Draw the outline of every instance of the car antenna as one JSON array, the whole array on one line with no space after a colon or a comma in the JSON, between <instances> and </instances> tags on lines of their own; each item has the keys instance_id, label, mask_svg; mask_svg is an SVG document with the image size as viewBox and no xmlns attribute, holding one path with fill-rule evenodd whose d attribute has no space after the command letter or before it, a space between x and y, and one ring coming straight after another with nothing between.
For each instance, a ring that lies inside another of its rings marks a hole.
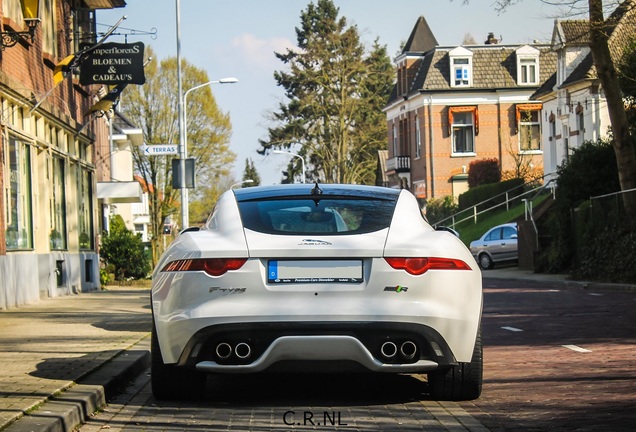
<instances>
[{"instance_id":1,"label":"car antenna","mask_svg":"<svg viewBox=\"0 0 636 432\"><path fill-rule=\"evenodd\" d=\"M311 195L315 197L313 199L317 208L318 204L319 205L320 198L319 197L323 192L321 188L319 186L317 181L316 181L314 186L311 191Z\"/></svg>"},{"instance_id":2,"label":"car antenna","mask_svg":"<svg viewBox=\"0 0 636 432\"><path fill-rule=\"evenodd\" d=\"M314 188L312 188L311 193L311 195L320 195L324 192L320 188L317 181L316 180Z\"/></svg>"}]
</instances>

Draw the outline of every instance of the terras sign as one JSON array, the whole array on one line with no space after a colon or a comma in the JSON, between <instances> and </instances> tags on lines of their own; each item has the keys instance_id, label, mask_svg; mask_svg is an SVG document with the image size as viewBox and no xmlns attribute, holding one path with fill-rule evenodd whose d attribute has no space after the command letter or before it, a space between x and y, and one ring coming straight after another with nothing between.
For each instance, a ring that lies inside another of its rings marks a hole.
<instances>
[{"instance_id":1,"label":"terras sign","mask_svg":"<svg viewBox=\"0 0 636 432\"><path fill-rule=\"evenodd\" d=\"M161 144L157 145L144 145L142 148L143 153L148 156L159 155L174 155L178 154L178 146L171 144Z\"/></svg>"},{"instance_id":2,"label":"terras sign","mask_svg":"<svg viewBox=\"0 0 636 432\"><path fill-rule=\"evenodd\" d=\"M113 43L105 43L87 53L86 58L81 62L80 73L80 84L84 85L93 84L107 84L111 85L122 84L145 84L144 65L144 44L140 42L131 44Z\"/></svg>"}]
</instances>

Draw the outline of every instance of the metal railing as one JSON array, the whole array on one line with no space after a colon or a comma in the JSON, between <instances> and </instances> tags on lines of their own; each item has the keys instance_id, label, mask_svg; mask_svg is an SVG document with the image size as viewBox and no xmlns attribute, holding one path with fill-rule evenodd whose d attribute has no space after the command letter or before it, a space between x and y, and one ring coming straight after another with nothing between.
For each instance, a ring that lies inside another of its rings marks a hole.
<instances>
[{"instance_id":1,"label":"metal railing","mask_svg":"<svg viewBox=\"0 0 636 432\"><path fill-rule=\"evenodd\" d=\"M539 250L540 245L539 240L539 234L535 219L534 220L533 203L534 199L538 196L550 186L551 189L552 199L556 199L556 179L553 178L546 183L542 186L536 189L539 189L533 197L529 199L525 199L521 200L525 203L524 215L525 213L525 221L530 220L532 224L535 236L535 244L536 250ZM550 185L554 182L554 185Z\"/></svg>"},{"instance_id":2,"label":"metal railing","mask_svg":"<svg viewBox=\"0 0 636 432\"><path fill-rule=\"evenodd\" d=\"M608 202L612 197L613 199L611 204L614 208L614 211L618 214L622 206L621 199L624 194L631 193L636 193L636 188L630 189L602 195L590 197L590 207L592 210L592 216L594 215L594 211L595 207L594 203L596 201L600 202L604 201ZM599 207L598 204L596 207Z\"/></svg>"},{"instance_id":3,"label":"metal railing","mask_svg":"<svg viewBox=\"0 0 636 432\"><path fill-rule=\"evenodd\" d=\"M532 201L549 187L551 187L551 192L554 198L555 191L554 178L542 185L534 188L520 194L511 196L513 191L527 186L527 184L521 185L476 204L473 206L458 212L432 224L435 227L444 226L444 222L451 221L450 227L454 229L456 225L471 219L472 219L476 225L479 216L496 209L505 206L507 212L510 208L510 205L515 201L525 201L526 221L528 218L528 213L532 211ZM488 207L484 210L478 211L478 207L482 207L490 201L505 195L505 200L498 204ZM530 199L521 199L522 197L534 194ZM458 219L463 213L470 213L469 215ZM535 226L535 232L537 231Z\"/></svg>"}]
</instances>

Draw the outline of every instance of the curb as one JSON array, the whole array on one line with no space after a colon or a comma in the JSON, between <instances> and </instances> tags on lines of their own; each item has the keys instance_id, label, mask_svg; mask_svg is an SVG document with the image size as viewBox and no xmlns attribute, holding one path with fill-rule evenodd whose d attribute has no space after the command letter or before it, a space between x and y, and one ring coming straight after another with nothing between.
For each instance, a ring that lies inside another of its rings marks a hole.
<instances>
[{"instance_id":1,"label":"curb","mask_svg":"<svg viewBox=\"0 0 636 432\"><path fill-rule=\"evenodd\" d=\"M78 426L85 422L88 417L105 405L107 400L113 397L127 385L130 380L147 368L150 362L150 339L146 335L144 338L127 349L119 353L108 362L79 380L76 384L58 395L52 396L33 411L29 412L1 431L6 432L71 432Z\"/></svg>"},{"instance_id":2,"label":"curb","mask_svg":"<svg viewBox=\"0 0 636 432\"><path fill-rule=\"evenodd\" d=\"M548 274L547 277L542 277L542 274L537 274L540 276L524 275L515 274L511 272L501 273L493 273L490 274L482 273L482 279L503 279L528 282L533 281L538 283L562 286L568 288L576 288L586 290L601 290L623 292L636 292L636 284L618 283L599 282L589 281L580 281L563 278L550 278Z\"/></svg>"}]
</instances>

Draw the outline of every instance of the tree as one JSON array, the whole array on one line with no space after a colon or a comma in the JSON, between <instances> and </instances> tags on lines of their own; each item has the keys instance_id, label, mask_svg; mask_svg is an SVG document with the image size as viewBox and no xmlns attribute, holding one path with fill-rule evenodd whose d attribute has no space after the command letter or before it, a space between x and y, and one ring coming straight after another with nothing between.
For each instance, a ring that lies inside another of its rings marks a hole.
<instances>
[{"instance_id":1,"label":"tree","mask_svg":"<svg viewBox=\"0 0 636 432\"><path fill-rule=\"evenodd\" d=\"M627 106L628 123L631 128L631 132L632 138L636 137L636 37L627 47L624 52L622 57L617 66L619 73L619 84L625 98Z\"/></svg>"},{"instance_id":2,"label":"tree","mask_svg":"<svg viewBox=\"0 0 636 432\"><path fill-rule=\"evenodd\" d=\"M261 182L260 177L258 173L252 160L247 158L245 163L245 167L242 180L245 182L248 180L252 180L252 182L244 185L246 187L258 186Z\"/></svg>"},{"instance_id":3,"label":"tree","mask_svg":"<svg viewBox=\"0 0 636 432\"><path fill-rule=\"evenodd\" d=\"M392 87L394 70L384 48L375 42L370 54L366 55L356 26L348 26L346 19L338 17L339 10L331 0L318 0L317 4L310 3L305 11L301 12L301 27L296 29L298 49L275 54L287 67L285 71L277 71L274 75L278 85L284 88L288 102L279 104L278 111L272 114L272 119L277 125L268 130L269 138L261 141L260 154L265 154L274 149L288 149L293 146L300 145L299 155L309 162L310 169L307 177L327 182L350 183L374 183L377 149L386 147L386 121L382 111ZM301 162L297 157L290 161L287 178L292 179L302 168Z\"/></svg>"},{"instance_id":4,"label":"tree","mask_svg":"<svg viewBox=\"0 0 636 432\"><path fill-rule=\"evenodd\" d=\"M462 45L477 45L477 42L475 38L469 33L465 33L462 43Z\"/></svg>"},{"instance_id":5,"label":"tree","mask_svg":"<svg viewBox=\"0 0 636 432\"><path fill-rule=\"evenodd\" d=\"M612 146L608 141L585 142L580 148L574 150L573 154L557 168L557 192L555 205L549 216L547 226L552 240L546 250L542 251L539 261L539 268L552 272L561 272L571 267L575 251L574 246L575 242L572 221L573 209L578 207L592 196L597 196L615 192L619 185L616 160ZM609 169L598 169L605 166Z\"/></svg>"},{"instance_id":6,"label":"tree","mask_svg":"<svg viewBox=\"0 0 636 432\"><path fill-rule=\"evenodd\" d=\"M159 63L153 58L145 68L146 82L143 86L132 86L127 89L126 98L121 104L121 110L131 121L143 130L145 144L166 144L179 142L177 79L177 65L176 58L168 58ZM209 87L205 87L191 94L188 99L186 132L188 140L188 156L195 158L197 181L205 185L210 184L215 177L228 173L236 156L228 148L231 126L228 115L219 110ZM133 153L135 169L142 178L149 196L151 226L150 231L154 266L162 251L163 244L161 235L165 219L179 211L179 189L172 189L171 156L147 156L138 148L134 148ZM183 82L184 90L209 80L206 72L193 66L182 60ZM204 188L196 188L191 195L191 202L195 202L205 195ZM147 56L153 57L152 49L147 49Z\"/></svg>"},{"instance_id":7,"label":"tree","mask_svg":"<svg viewBox=\"0 0 636 432\"><path fill-rule=\"evenodd\" d=\"M113 267L116 280L123 280L127 278L139 279L147 276L151 269L148 261L145 255L144 248L140 235L135 234L126 228L123 218L119 215L115 215L110 218L110 231L102 236L102 244L100 248L100 255L107 265Z\"/></svg>"},{"instance_id":8,"label":"tree","mask_svg":"<svg viewBox=\"0 0 636 432\"><path fill-rule=\"evenodd\" d=\"M617 23L614 19L620 14L612 14L606 19L604 13L604 0L563 0L562 3L573 11L580 11L586 3L590 26L590 47L597 76L601 84L606 99L613 137L612 143L617 163L617 169L621 190L626 191L636 188L636 152L629 126L616 68L609 45L609 37ZM636 214L636 193L625 193L622 198L627 213L632 215ZM618 5L618 12L634 16L636 5L635 0L626 0ZM502 11L519 0L497 0L495 3L498 10ZM630 19L625 25L633 28L634 20ZM559 3L546 0L541 1L552 4Z\"/></svg>"},{"instance_id":9,"label":"tree","mask_svg":"<svg viewBox=\"0 0 636 432\"><path fill-rule=\"evenodd\" d=\"M601 82L607 103L613 137L612 143L616 157L619 181L623 191L636 189L636 151L634 147L620 87L617 78L617 74L608 43L609 34L616 23L604 18L602 0L588 0L591 32L591 50L598 77ZM636 193L627 193L622 197L627 212L631 215L636 215ZM619 7L636 8L634 1L629 0Z\"/></svg>"}]
</instances>

